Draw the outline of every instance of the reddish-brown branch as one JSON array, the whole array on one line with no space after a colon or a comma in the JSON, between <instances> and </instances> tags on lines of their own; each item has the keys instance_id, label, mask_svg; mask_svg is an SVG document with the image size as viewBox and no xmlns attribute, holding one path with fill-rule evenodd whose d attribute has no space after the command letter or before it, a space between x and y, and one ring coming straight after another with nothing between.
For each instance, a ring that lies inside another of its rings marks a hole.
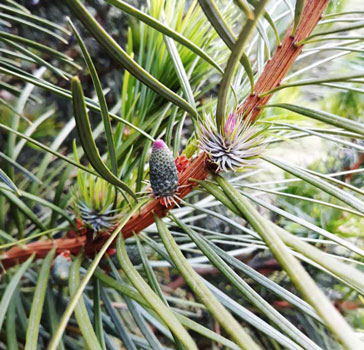
<instances>
[{"instance_id":1,"label":"reddish-brown branch","mask_svg":"<svg viewBox=\"0 0 364 350\"><path fill-rule=\"evenodd\" d=\"M259 95L272 89L279 86L284 77L291 68L296 59L301 52L304 45L298 47L294 44L308 37L313 31L321 17L323 12L330 0L307 0L304 9L299 26L294 37L291 37L291 28L289 28L281 44L277 49L271 60L268 61L262 74L256 83L253 95L248 96L247 98L239 108L239 112L248 115L251 111L253 120L257 117L260 112L259 106L267 104L271 97L270 94L259 99Z\"/></svg>"},{"instance_id":2,"label":"reddish-brown branch","mask_svg":"<svg viewBox=\"0 0 364 350\"><path fill-rule=\"evenodd\" d=\"M302 49L302 47L296 47L295 43L306 38L313 31L329 1L330 0L307 0L300 23L294 38L290 37L291 29L288 30L281 44L277 49L271 60L267 63L263 72L256 83L254 95L250 95L239 108L239 111L247 114L252 112L253 118L257 117L260 111L258 107L267 103L272 96L268 95L260 99L257 95L270 90L280 84L283 78L292 66ZM99 236L96 241L90 241L85 235L74 238L68 238L52 240L39 241L25 245L21 245L14 247L1 255L1 263L6 268L14 265L25 260L35 252L37 258L43 258L51 249L55 247L58 253L68 250L73 254L79 253L83 247L87 254L92 254L99 249L105 242L108 236L104 233ZM129 220L122 231L125 238L129 237L135 232L139 232L154 222L153 217L153 211L160 217L165 216L168 211L166 207L160 204L158 200L154 200L148 204L136 215ZM189 178L204 180L208 175L208 170L206 164L207 158L205 154L201 154L192 162L182 174L180 178L181 185L191 185L182 189L179 197L183 198L192 190L192 186L189 182Z\"/></svg>"},{"instance_id":3,"label":"reddish-brown branch","mask_svg":"<svg viewBox=\"0 0 364 350\"><path fill-rule=\"evenodd\" d=\"M344 168L344 170L354 170L359 169L364 162L364 153L360 153L358 156L358 160L352 165L348 168ZM356 173L350 173L345 176L345 180L348 181L350 181L355 174Z\"/></svg>"}]
</instances>

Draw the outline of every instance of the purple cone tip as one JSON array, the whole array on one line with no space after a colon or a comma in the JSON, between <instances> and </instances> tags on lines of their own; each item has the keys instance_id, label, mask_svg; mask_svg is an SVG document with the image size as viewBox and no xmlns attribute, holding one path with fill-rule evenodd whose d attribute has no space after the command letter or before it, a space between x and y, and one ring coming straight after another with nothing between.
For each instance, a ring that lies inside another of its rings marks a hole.
<instances>
[{"instance_id":1,"label":"purple cone tip","mask_svg":"<svg viewBox=\"0 0 364 350\"><path fill-rule=\"evenodd\" d=\"M159 150L160 149L166 148L167 147L163 140L159 139L155 140L153 145L153 149Z\"/></svg>"},{"instance_id":2,"label":"purple cone tip","mask_svg":"<svg viewBox=\"0 0 364 350\"><path fill-rule=\"evenodd\" d=\"M234 113L230 113L226 122L224 126L224 132L226 137L230 137L234 131L235 127L236 127L238 119L238 116Z\"/></svg>"}]
</instances>

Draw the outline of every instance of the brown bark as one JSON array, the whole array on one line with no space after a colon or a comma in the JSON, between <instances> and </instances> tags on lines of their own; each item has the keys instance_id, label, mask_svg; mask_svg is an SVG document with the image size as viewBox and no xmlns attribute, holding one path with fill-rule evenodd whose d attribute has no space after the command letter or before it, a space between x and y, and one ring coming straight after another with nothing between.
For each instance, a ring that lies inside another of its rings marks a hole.
<instances>
[{"instance_id":1,"label":"brown bark","mask_svg":"<svg viewBox=\"0 0 364 350\"><path fill-rule=\"evenodd\" d=\"M271 60L268 61L262 74L256 83L253 95L248 96L239 108L239 112L248 115L251 111L253 120L259 115L260 111L259 107L268 103L272 95L267 95L259 99L259 95L272 89L279 86L284 77L291 68L298 56L302 52L303 45L297 47L296 43L308 37L315 28L322 15L322 14L330 0L307 0L305 6L298 28L294 37L291 36L291 27L288 29L282 42L278 47Z\"/></svg>"},{"instance_id":2,"label":"brown bark","mask_svg":"<svg viewBox=\"0 0 364 350\"><path fill-rule=\"evenodd\" d=\"M268 61L262 74L257 81L255 88L255 94L248 96L241 106L239 107L239 111L248 114L252 112L253 118L256 118L260 112L259 107L268 103L271 96L270 94L260 99L258 95L271 89L279 85L286 74L292 66L302 49L302 46L298 47L294 44L306 38L312 33L329 1L330 0L307 0L305 6L300 23L297 29L295 37L291 37L291 28L289 28L281 44L277 49L270 61ZM72 254L78 254L84 246L86 254L92 254L100 249L107 239L108 235L104 232L94 241L90 241L86 235L75 238L68 238L52 240L40 241L24 245L15 246L0 256L0 261L3 266L7 268L25 260L32 254L35 253L37 258L43 258L53 247L57 247L57 254L69 249ZM166 207L160 204L158 200L154 200L149 203L136 215L129 220L122 231L125 238L130 237L134 232L138 233L154 222L153 217L153 211L160 217L165 216L168 211ZM200 154L188 167L182 174L180 180L181 185L191 185L187 187L183 187L180 192L180 197L183 198L193 189L189 179L191 178L203 180L208 176L208 168L206 163L207 157L205 154Z\"/></svg>"}]
</instances>

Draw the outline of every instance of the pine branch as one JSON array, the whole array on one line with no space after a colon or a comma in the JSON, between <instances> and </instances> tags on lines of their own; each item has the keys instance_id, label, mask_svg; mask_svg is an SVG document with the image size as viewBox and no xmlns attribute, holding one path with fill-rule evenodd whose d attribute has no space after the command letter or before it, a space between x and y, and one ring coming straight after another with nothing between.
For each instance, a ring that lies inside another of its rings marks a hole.
<instances>
[{"instance_id":1,"label":"pine branch","mask_svg":"<svg viewBox=\"0 0 364 350\"><path fill-rule=\"evenodd\" d=\"M259 95L276 87L280 84L284 77L293 65L296 59L302 50L303 45L297 47L296 43L305 39L311 34L321 17L324 10L329 2L329 0L307 0L302 15L300 22L294 37L291 36L292 26L288 29L284 38L281 44L277 49L270 61L268 61L262 74L259 78L255 86L255 93L246 99L239 108L239 112L246 114L252 113L253 120L260 114L260 106L267 104L271 96L270 94L259 99ZM91 240L86 234L75 238L68 238L42 241L14 247L0 256L0 262L6 268L10 267L25 260L34 253L36 258L44 258L52 248L56 248L57 254L67 250L76 255L84 248L86 254L92 255L101 248L110 235L105 233L100 233L96 240ZM128 237L143 230L154 222L153 213L160 217L166 216L169 209L160 204L158 200L153 200L144 207L137 215L132 217L122 230L124 238ZM209 173L207 159L207 155L202 153L190 164L180 177L180 185L190 185L181 189L179 197L183 198L192 191L193 187L189 180L191 178L202 180L206 179Z\"/></svg>"},{"instance_id":2,"label":"pine branch","mask_svg":"<svg viewBox=\"0 0 364 350\"><path fill-rule=\"evenodd\" d=\"M1 264L6 268L12 266L25 260L33 253L35 253L35 258L44 258L52 248L56 248L56 253L58 254L68 249L72 254L77 255L83 247L86 255L92 255L100 249L109 237L109 233L101 232L94 241L86 234L73 238L64 238L52 240L48 240L36 242L25 245L16 246L1 255ZM160 217L165 216L171 207L167 208L160 203L159 200L153 200L141 209L139 213L131 218L122 230L124 238L132 236L134 232L138 233L154 222L153 212ZM207 157L205 154L200 154L187 168L180 177L181 188L179 197L183 198L192 191L194 185L188 181L191 178L203 180L208 176L208 172L206 163Z\"/></svg>"}]
</instances>

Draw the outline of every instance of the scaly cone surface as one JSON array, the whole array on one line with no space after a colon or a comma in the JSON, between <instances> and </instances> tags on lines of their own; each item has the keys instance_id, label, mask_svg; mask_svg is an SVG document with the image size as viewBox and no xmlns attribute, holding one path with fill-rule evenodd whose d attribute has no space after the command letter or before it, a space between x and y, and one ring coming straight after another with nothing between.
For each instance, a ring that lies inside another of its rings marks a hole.
<instances>
[{"instance_id":1,"label":"scaly cone surface","mask_svg":"<svg viewBox=\"0 0 364 350\"><path fill-rule=\"evenodd\" d=\"M173 196L176 192L178 187L178 175L177 170L173 156L171 152L166 145L163 140L156 140L153 145L151 157L149 162L150 170L150 180L153 194L156 198Z\"/></svg>"}]
</instances>

